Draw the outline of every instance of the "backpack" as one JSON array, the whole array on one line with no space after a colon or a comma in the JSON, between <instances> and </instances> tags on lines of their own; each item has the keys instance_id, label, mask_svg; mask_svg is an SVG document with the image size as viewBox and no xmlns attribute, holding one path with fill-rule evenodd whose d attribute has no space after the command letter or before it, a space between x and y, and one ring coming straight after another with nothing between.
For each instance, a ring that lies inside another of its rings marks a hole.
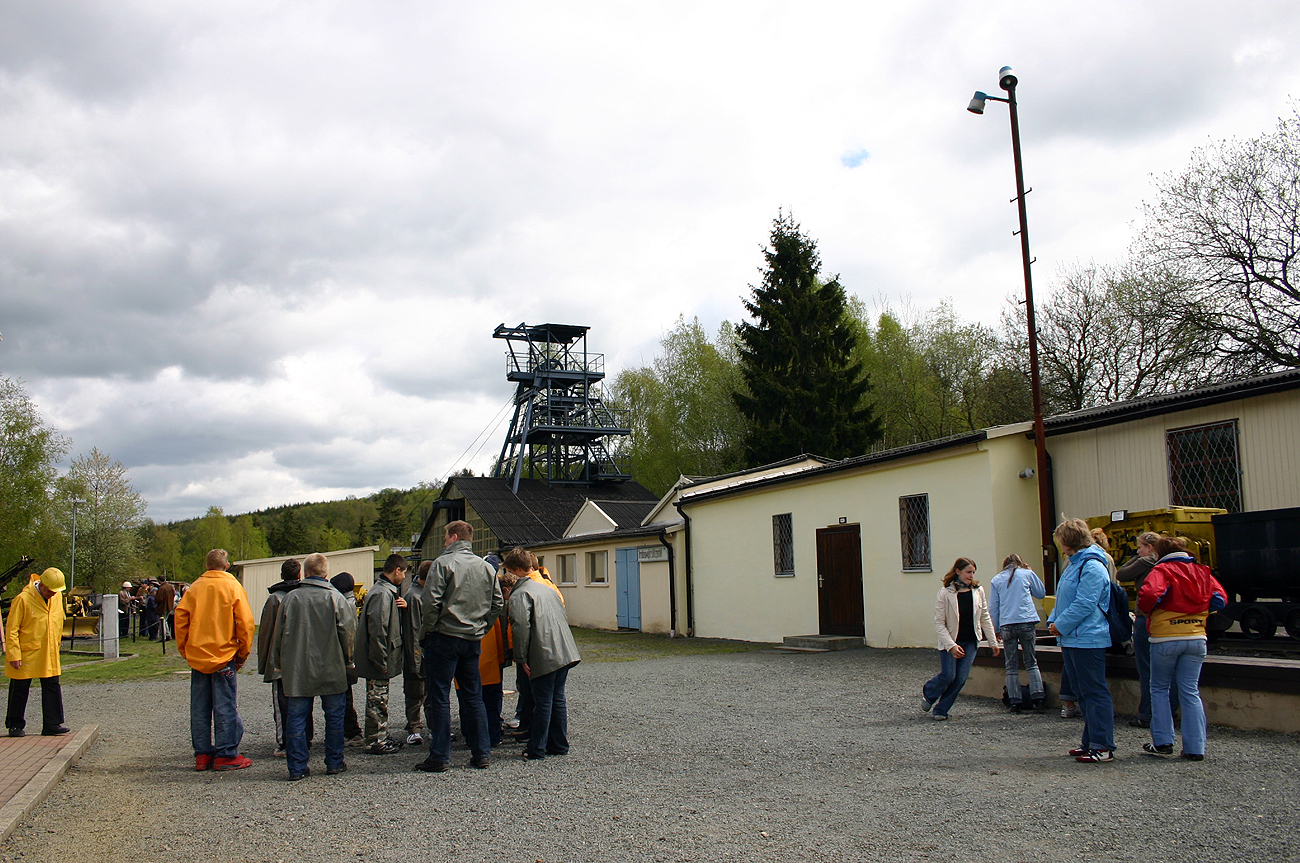
<instances>
[{"instance_id":1,"label":"backpack","mask_svg":"<svg viewBox=\"0 0 1300 863\"><path fill-rule=\"evenodd\" d=\"M1133 633L1133 620L1130 614L1128 595L1124 588L1116 582L1108 582L1110 594L1109 608L1105 612L1112 642L1110 652L1125 652L1125 644L1131 641Z\"/></svg>"}]
</instances>

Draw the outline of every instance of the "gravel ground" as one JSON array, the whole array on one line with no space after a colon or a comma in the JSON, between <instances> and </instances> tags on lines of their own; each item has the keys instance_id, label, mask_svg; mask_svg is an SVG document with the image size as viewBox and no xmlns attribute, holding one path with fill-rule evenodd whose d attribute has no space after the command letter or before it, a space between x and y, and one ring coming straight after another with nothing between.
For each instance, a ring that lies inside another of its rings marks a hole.
<instances>
[{"instance_id":1,"label":"gravel ground","mask_svg":"<svg viewBox=\"0 0 1300 863\"><path fill-rule=\"evenodd\" d=\"M345 861L695 861L1057 860L1272 861L1300 859L1300 744L1296 736L1212 728L1207 761L1194 763L1139 754L1146 734L1119 723L1117 763L1082 766L1063 754L1078 742L1079 723L1054 716L1009 716L991 699L960 698L948 723L936 723L919 711L919 686L935 667L932 651L860 650L807 656L765 652L582 664L570 677L571 754L525 763L514 744L497 751L489 771L467 769L468 752L454 750L452 772L429 776L410 769L425 754L409 748L394 756L370 756L348 749L349 773L327 778L315 751L312 778L288 784L283 760L274 758L268 687L247 674L240 680L248 771L194 774L187 732L188 684L183 680L70 686L64 689L70 723L99 722L101 738L0 851L2 861Z\"/></svg>"}]
</instances>

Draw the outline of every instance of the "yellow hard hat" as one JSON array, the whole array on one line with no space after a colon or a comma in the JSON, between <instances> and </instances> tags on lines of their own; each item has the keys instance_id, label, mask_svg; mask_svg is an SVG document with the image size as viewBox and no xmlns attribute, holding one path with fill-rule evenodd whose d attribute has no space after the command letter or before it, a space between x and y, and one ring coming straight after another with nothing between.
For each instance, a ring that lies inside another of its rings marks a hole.
<instances>
[{"instance_id":1,"label":"yellow hard hat","mask_svg":"<svg viewBox=\"0 0 1300 863\"><path fill-rule=\"evenodd\" d=\"M50 590L56 592L64 591L66 587L66 580L63 572L55 567L49 567L40 575L40 583Z\"/></svg>"}]
</instances>

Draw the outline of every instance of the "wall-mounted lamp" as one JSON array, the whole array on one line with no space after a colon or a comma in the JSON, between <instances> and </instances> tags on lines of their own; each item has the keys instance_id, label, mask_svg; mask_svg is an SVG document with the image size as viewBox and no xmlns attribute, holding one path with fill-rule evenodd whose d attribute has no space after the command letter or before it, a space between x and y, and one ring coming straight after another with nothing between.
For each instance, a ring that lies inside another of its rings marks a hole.
<instances>
[{"instance_id":1,"label":"wall-mounted lamp","mask_svg":"<svg viewBox=\"0 0 1300 863\"><path fill-rule=\"evenodd\" d=\"M1026 468L1019 472L1018 476L1023 479L1031 479L1035 477L1037 472L1032 468Z\"/></svg>"}]
</instances>

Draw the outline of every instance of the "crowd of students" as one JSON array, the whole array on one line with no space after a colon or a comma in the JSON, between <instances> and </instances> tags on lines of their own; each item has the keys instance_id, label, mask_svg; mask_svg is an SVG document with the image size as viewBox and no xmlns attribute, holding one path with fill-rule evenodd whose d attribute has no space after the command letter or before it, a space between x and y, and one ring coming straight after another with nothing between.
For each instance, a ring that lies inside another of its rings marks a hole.
<instances>
[{"instance_id":1,"label":"crowd of students","mask_svg":"<svg viewBox=\"0 0 1300 863\"><path fill-rule=\"evenodd\" d=\"M1137 604L1133 643L1142 694L1138 717L1130 724L1151 729L1151 741L1142 746L1145 753L1158 756L1174 754L1174 708L1181 713L1182 758L1203 761L1208 727L1199 692L1199 676L1206 653L1208 614L1226 606L1226 593L1208 568L1196 562L1183 539L1146 532L1138 537L1138 555L1117 571L1108 553L1105 535L1079 519L1065 519L1053 533L1068 562L1058 581L1054 606L1048 618L1048 631L1060 644L1063 666L1060 700L1076 702L1084 721L1080 745L1068 754L1084 764L1114 761L1114 707L1106 680L1106 655L1113 638L1108 618L1112 582L1119 576L1135 581ZM1033 600L1045 598L1044 584L1014 553L1003 561L1001 571L992 579L988 595L975 577L975 561L959 557L944 578L934 604L940 670L922 686L922 708L937 720L945 720L968 677L979 643L987 643L996 657L1005 649L1006 697L1011 712L1045 707L1045 690L1035 653L1036 631L1041 619ZM1022 660L1029 676L1028 686L1019 684L1019 665ZM1072 716L1068 703L1061 716Z\"/></svg>"},{"instance_id":2,"label":"crowd of students","mask_svg":"<svg viewBox=\"0 0 1300 863\"><path fill-rule=\"evenodd\" d=\"M280 582L271 586L258 631L258 672L271 684L277 755L285 758L291 781L309 777L309 747L315 733L311 707L319 698L325 718L324 761L327 775L345 772L344 746L350 741L371 755L389 755L422 742L427 721L429 755L415 766L425 772L444 772L450 768L450 697L454 686L459 706L460 730L471 753L470 767L486 769L506 730L526 745L521 755L529 761L568 753L566 680L569 670L580 661L559 591L528 551L518 547L507 553L499 568L472 553L472 527L462 520L447 524L445 548L437 558L423 561L411 579L406 558L391 554L358 610L352 575L342 572L330 579L327 557L317 554L283 562ZM226 552L216 549L207 554L207 570L183 596L175 610L176 646L191 667L191 730L196 770L237 770L252 764L239 750L244 728L235 705L235 678L252 651L254 626L246 594L227 569ZM389 682L401 674L405 693L405 739L389 732ZM503 668L515 662L520 709L516 722L502 722ZM353 706L352 687L365 678L365 722L361 726Z\"/></svg>"}]
</instances>

